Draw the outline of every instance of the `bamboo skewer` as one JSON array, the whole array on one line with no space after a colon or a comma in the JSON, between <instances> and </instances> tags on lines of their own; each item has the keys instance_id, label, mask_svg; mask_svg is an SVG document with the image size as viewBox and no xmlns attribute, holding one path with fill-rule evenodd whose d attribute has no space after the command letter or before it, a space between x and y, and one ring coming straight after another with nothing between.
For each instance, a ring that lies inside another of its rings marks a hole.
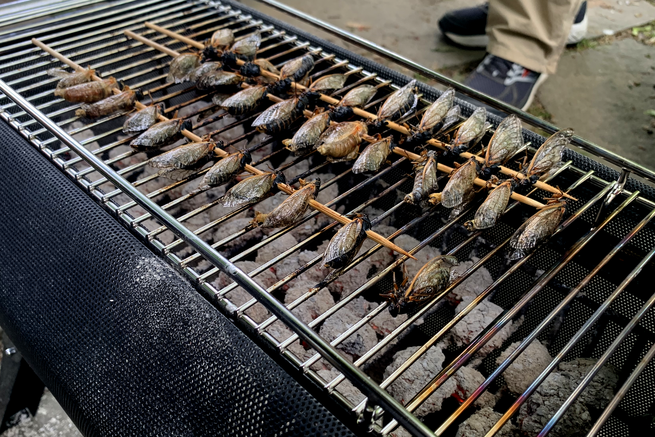
<instances>
[{"instance_id":1,"label":"bamboo skewer","mask_svg":"<svg viewBox=\"0 0 655 437\"><path fill-rule=\"evenodd\" d=\"M84 68L48 46L37 39L33 38L32 43L59 60L77 71L82 71ZM310 207L324 214L334 220L344 225L350 223L351 220L315 200L310 200ZM382 245L400 254L416 259L408 252L388 240L384 237L373 231L366 231L368 237L377 243ZM174 57L179 53L144 38L140 37L136 39ZM185 129L182 134L191 140L197 142L202 141L202 138ZM279 183L277 188L289 195L295 191L292 187L286 184ZM246 165L245 170L255 175L259 175L266 173L250 165ZM217 148L215 150L216 155L222 158L230 155L226 152ZM134 106L139 110L144 109L146 106L137 101ZM169 119L161 115L159 117L159 121L166 121ZM92 80L99 81L103 80L95 74ZM129 31L125 32L131 37L138 36ZM115 94L121 93L118 89L113 89Z\"/></svg>"},{"instance_id":2,"label":"bamboo skewer","mask_svg":"<svg viewBox=\"0 0 655 437\"><path fill-rule=\"evenodd\" d=\"M203 49L204 45L201 43L155 24L146 21L144 25L154 30L169 36L195 48ZM511 194L512 199L536 208L540 208L544 206L542 203L528 197L515 193ZM415 161L419 160L421 156L398 147L394 147L394 153L406 157L411 160ZM153 42L130 31L125 31L126 35L158 49L159 44ZM393 122L388 122L387 126L392 129L406 135L412 134L405 127ZM376 115L358 108L352 108L354 113L362 117L369 119L377 119ZM560 190L545 183L538 181L535 186L546 191L559 194ZM320 99L325 102L335 106L340 100L324 94L320 94ZM523 175L515 171L501 166L501 172L522 179ZM473 157L479 162L483 163L485 158L466 152L464 152L459 155L467 159ZM454 169L443 164L437 163L437 167L439 171L450 174ZM447 145L439 140L430 139L429 143L445 150ZM487 181L476 177L475 184L483 188L487 185ZM270 72L262 70L261 75L270 77L279 80L279 76ZM277 102L282 101L278 97L267 94L268 98L272 101ZM293 86L298 90L304 90L308 88L294 82ZM244 61L237 59L237 65L244 65ZM368 137L367 141L371 142L373 137ZM166 53L172 50L167 49Z\"/></svg>"}]
</instances>

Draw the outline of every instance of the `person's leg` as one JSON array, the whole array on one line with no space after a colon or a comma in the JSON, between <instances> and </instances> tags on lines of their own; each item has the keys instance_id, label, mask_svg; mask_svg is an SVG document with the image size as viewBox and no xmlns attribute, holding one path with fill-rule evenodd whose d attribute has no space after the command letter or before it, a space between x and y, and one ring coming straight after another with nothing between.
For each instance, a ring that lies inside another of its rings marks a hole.
<instances>
[{"instance_id":1,"label":"person's leg","mask_svg":"<svg viewBox=\"0 0 655 437\"><path fill-rule=\"evenodd\" d=\"M583 0L490 0L486 32L489 38L487 51L491 54L517 64L535 72L551 74L555 72L558 60L564 48L575 17Z\"/></svg>"}]
</instances>

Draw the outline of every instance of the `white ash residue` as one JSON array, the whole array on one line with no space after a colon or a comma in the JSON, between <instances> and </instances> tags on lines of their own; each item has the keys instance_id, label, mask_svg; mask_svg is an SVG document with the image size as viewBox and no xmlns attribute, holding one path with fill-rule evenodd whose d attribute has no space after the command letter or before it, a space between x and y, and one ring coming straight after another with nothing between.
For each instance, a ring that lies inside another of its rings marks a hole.
<instances>
[{"instance_id":1,"label":"white ash residue","mask_svg":"<svg viewBox=\"0 0 655 437\"><path fill-rule=\"evenodd\" d=\"M296 245L299 242L289 233L285 233L257 250L256 262L261 265L269 261L288 249ZM277 267L279 263L275 265Z\"/></svg>"},{"instance_id":2,"label":"white ash residue","mask_svg":"<svg viewBox=\"0 0 655 437\"><path fill-rule=\"evenodd\" d=\"M520 409L517 421L521 430L528 433L537 434L546 424L589 371L596 361L582 358L559 364L558 369L549 375ZM618 378L613 368L609 366L604 366L578 399L568 410L553 430L552 435L565 437L581 435L585 435L593 423L588 408L604 409L613 397Z\"/></svg>"},{"instance_id":3,"label":"white ash residue","mask_svg":"<svg viewBox=\"0 0 655 437\"><path fill-rule=\"evenodd\" d=\"M602 367L594 378L581 394L579 400L591 408L600 409L604 409L609 403L613 397L618 380L618 376L613 367L607 365ZM570 375L576 380L582 380L589 372L595 364L597 360L585 358L579 358L568 362L560 363L558 367L560 372Z\"/></svg>"},{"instance_id":4,"label":"white ash residue","mask_svg":"<svg viewBox=\"0 0 655 437\"><path fill-rule=\"evenodd\" d=\"M485 407L476 412L459 426L456 437L484 437L487 433L502 416L502 414L494 411L489 407ZM516 427L510 422L508 422L500 429L496 436L503 437L510 437L516 435Z\"/></svg>"},{"instance_id":5,"label":"white ash residue","mask_svg":"<svg viewBox=\"0 0 655 437\"><path fill-rule=\"evenodd\" d=\"M450 337L454 345L458 347L469 345L474 338L488 326L493 322L495 318L503 312L503 309L494 303L484 300L477 305L474 309L455 325L451 331ZM509 322L476 353L476 357L481 358L486 356L491 352L501 346L511 335L518 327L518 322ZM455 309L456 313L461 313L472 300L471 296L467 296Z\"/></svg>"},{"instance_id":6,"label":"white ash residue","mask_svg":"<svg viewBox=\"0 0 655 437\"><path fill-rule=\"evenodd\" d=\"M358 405L365 397L361 392L346 379L338 385L335 389L338 392L355 405ZM328 382L332 381L335 378L340 375L340 372L335 369L322 369L317 371L318 375L322 378Z\"/></svg>"},{"instance_id":7,"label":"white ash residue","mask_svg":"<svg viewBox=\"0 0 655 437\"><path fill-rule=\"evenodd\" d=\"M541 344L538 340L534 340L514 361L504 372L503 376L510 392L519 395L523 393L528 387L548 365L552 359L546 347ZM514 342L496 359L496 363L499 365L517 348L520 342Z\"/></svg>"},{"instance_id":8,"label":"white ash residue","mask_svg":"<svg viewBox=\"0 0 655 437\"><path fill-rule=\"evenodd\" d=\"M484 382L485 378L480 372L470 366L464 366L457 371L453 377L457 381L456 395L462 399L468 399L473 392ZM475 406L480 407L493 407L496 402L496 397L488 391L485 391L474 403Z\"/></svg>"},{"instance_id":9,"label":"white ash residue","mask_svg":"<svg viewBox=\"0 0 655 437\"><path fill-rule=\"evenodd\" d=\"M557 372L553 372L546 379L519 410L517 422L522 431L535 435L544 427L574 388L576 382L568 375ZM582 430L587 429L591 426L591 417L586 406L579 402L575 402L559 422L550 435L565 437L582 435Z\"/></svg>"},{"instance_id":10,"label":"white ash residue","mask_svg":"<svg viewBox=\"0 0 655 437\"><path fill-rule=\"evenodd\" d=\"M324 288L315 293L301 304L294 308L292 312L298 316L304 323L309 323L315 319L335 305L334 299L327 289ZM297 285L286 291L284 302L287 306L300 297L304 295L310 290L307 286Z\"/></svg>"},{"instance_id":11,"label":"white ash residue","mask_svg":"<svg viewBox=\"0 0 655 437\"><path fill-rule=\"evenodd\" d=\"M357 323L362 318L355 313L357 307L353 308L352 302L351 302L329 317L323 324L320 329L319 334L325 339L329 341L333 340ZM377 344L377 337L374 330L367 324L364 325L338 345L337 348L354 358L361 356Z\"/></svg>"},{"instance_id":12,"label":"white ash residue","mask_svg":"<svg viewBox=\"0 0 655 437\"><path fill-rule=\"evenodd\" d=\"M427 351L392 383L388 388L389 393L400 402L405 404L428 383L442 368L445 357L442 351L444 344L438 343ZM423 416L433 412L441 410L444 399L449 397L457 390L457 384L454 378L450 378L425 401L415 412L418 416ZM392 363L384 372L384 379L388 377L406 361L420 347L416 346L405 349L396 354Z\"/></svg>"},{"instance_id":13,"label":"white ash residue","mask_svg":"<svg viewBox=\"0 0 655 437\"><path fill-rule=\"evenodd\" d=\"M466 297L474 298L484 291L487 287L493 283L493 278L487 269L483 267L480 267L465 280L451 291L451 296L454 301L458 303ZM460 276L475 263L479 261L477 257L472 257L471 260L463 261L457 266L453 267L451 271L451 279L455 279L456 277Z\"/></svg>"}]
</instances>

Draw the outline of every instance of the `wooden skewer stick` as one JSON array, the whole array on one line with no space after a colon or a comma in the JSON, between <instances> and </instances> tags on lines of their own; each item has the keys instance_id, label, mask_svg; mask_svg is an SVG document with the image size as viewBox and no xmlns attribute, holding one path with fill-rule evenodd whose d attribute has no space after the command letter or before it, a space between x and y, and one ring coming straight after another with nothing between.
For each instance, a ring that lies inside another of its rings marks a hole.
<instances>
[{"instance_id":1,"label":"wooden skewer stick","mask_svg":"<svg viewBox=\"0 0 655 437\"><path fill-rule=\"evenodd\" d=\"M149 22L145 22L145 26L176 39L190 46L201 49L204 45L194 40ZM541 208L545 205L528 197L516 193L512 193L511 197L520 202L536 208ZM395 147L393 152L414 161L421 159L420 155L410 152L399 147ZM353 108L354 112L359 115L369 119L373 119L378 118L373 114L369 113L358 108ZM136 39L155 48L159 45L143 37L134 34ZM321 94L321 100L331 104L337 104L339 100L329 96ZM450 174L454 169L439 163L438 162L437 167L439 171ZM396 130L408 134L410 133L403 126L393 123L388 123L389 127L393 128L392 124L398 127ZM260 74L279 80L279 76L270 72L262 70ZM487 186L487 181L476 177L475 184L482 187ZM267 93L267 97L274 102L278 102L282 100L276 96ZM304 86L294 83L295 88L301 90L307 89ZM444 143L436 140L430 140L440 145L441 148L445 149ZM469 153L463 153L460 155L465 157L476 156ZM132 38L133 32L129 31L124 32ZM370 142L375 141L371 136L365 139ZM313 114L309 111L305 111L305 115L309 116ZM552 188L551 192L559 193L559 190ZM240 66L245 62L237 60ZM483 162L484 158L475 157ZM517 173L507 169L513 174ZM167 49L166 54L171 49Z\"/></svg>"},{"instance_id":2,"label":"wooden skewer stick","mask_svg":"<svg viewBox=\"0 0 655 437\"><path fill-rule=\"evenodd\" d=\"M203 49L204 45L194 40L162 27L150 22L144 22L145 26L199 49ZM558 194L561 193L559 189L543 182L537 181L534 186L543 190ZM388 120L387 125L388 127L405 135L411 135L408 129L403 126ZM525 175L501 165L500 169L501 173L520 179L524 179ZM359 108L352 108L355 114L368 119L377 119L376 115L363 110ZM320 99L332 105L338 104L339 100L321 93ZM484 158L467 152L463 152L459 155L467 159L473 157L481 163L484 163ZM435 139L430 139L428 143L443 150L446 150L446 144ZM273 73L261 70L261 74L278 80L278 76ZM292 85L298 90L305 90L306 87L296 83ZM244 61L237 59L238 65L242 65ZM400 149L396 153L405 156Z\"/></svg>"},{"instance_id":3,"label":"wooden skewer stick","mask_svg":"<svg viewBox=\"0 0 655 437\"><path fill-rule=\"evenodd\" d=\"M78 64L33 37L32 43L77 71L86 70ZM366 235L377 243L382 245L400 254L416 259L411 254L374 231L368 230ZM326 206L314 200L310 200L310 207L345 225L351 222L351 220ZM178 56L178 53L165 47L143 38L138 40L145 43L144 39L149 43L155 44L160 47L152 46L172 56ZM193 141L198 142L202 141L202 138L187 130L183 130L182 134ZM292 187L286 184L279 183L277 188L289 195L295 191ZM262 175L264 172L250 165L246 165L245 170L256 175ZM230 154L217 148L215 151L219 157L225 157ZM145 105L137 101L135 105L138 110L145 109ZM100 77L94 75L92 80L99 81L103 81ZM168 121L166 117L159 115L159 121ZM138 36L129 31L125 32L131 37ZM116 95L121 92L115 88L113 91Z\"/></svg>"}]
</instances>

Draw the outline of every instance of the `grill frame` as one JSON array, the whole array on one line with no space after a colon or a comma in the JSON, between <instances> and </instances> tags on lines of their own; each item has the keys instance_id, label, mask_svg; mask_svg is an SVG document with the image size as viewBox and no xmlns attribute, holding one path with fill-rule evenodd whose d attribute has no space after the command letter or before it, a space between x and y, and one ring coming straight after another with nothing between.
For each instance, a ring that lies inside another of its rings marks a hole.
<instances>
[{"instance_id":1,"label":"grill frame","mask_svg":"<svg viewBox=\"0 0 655 437\"><path fill-rule=\"evenodd\" d=\"M128 214L124 213L127 208L114 208L111 202L109 202L111 196L109 196L105 193L100 194L94 191L94 189L97 185L93 183L89 183L84 187L89 191L110 210L116 215L122 219L123 223L126 223L130 226L132 226L131 219ZM133 230L138 233L150 246L167 255L170 262L171 261L179 267L178 260L175 259L172 254L165 252L166 247L162 245L156 240L151 239L148 234L143 231L141 227L137 227ZM27 131L25 125L16 121L14 117L12 117L5 112L3 112L0 116L11 123L16 128L27 138L34 143L35 143L34 135ZM205 295L213 297L211 300L229 314L234 315L233 310L229 305L224 302L215 302L214 297L215 290L213 290L205 284L200 285L200 289L205 292ZM251 288L258 291L254 293L259 295L262 299L266 300L266 294L263 290L257 290L257 288L256 283L245 277L238 278L243 281L242 286L246 285L247 288L253 287ZM208 250L205 255L228 270L234 266L230 263L225 263L220 258L216 258L212 252ZM642 185L642 189L647 193L646 197L640 197L635 200L649 206L652 208L653 205L652 200L648 194L649 188ZM621 186L606 185L606 190L615 192L618 195L624 196L630 194L627 190L621 190ZM70 168L64 168L63 163L54 158L54 162L56 163L71 175L75 177L80 183L84 184L86 182L78 176L72 174ZM200 277L192 269L186 268L183 270L195 281ZM625 178L626 187L637 187L640 182ZM571 151L567 151L567 159L572 157L582 162L583 158ZM421 86L422 90L426 95L430 96L429 91L433 97L436 93L425 86ZM602 181L607 183L608 181L590 175L587 179L595 181L599 183ZM98 159L92 156L87 156L88 160L93 163L98 164ZM380 413L376 411L374 412L368 412L367 416L374 418ZM241 325L251 329L257 329L245 322ZM45 152L47 152L43 144L37 144L38 147ZM183 232L183 228L178 230L182 236L191 237ZM357 412L360 416L366 411L360 408ZM499 120L492 118L492 122L496 125ZM148 204L147 199L140 199L144 204ZM15 96L17 101L21 101L20 96ZM270 305L274 306L275 304L271 300ZM307 338L311 339L312 335L308 332L309 337ZM299 42L294 42L298 45L303 44ZM48 126L53 130L54 130L54 126ZM597 215L601 216L601 211L599 211ZM326 46L322 44L318 44L322 47ZM3 88L3 92L7 90L7 88ZM116 183L120 181L120 179L116 179ZM198 242L200 248L203 245ZM239 5L239 8L244 9L241 5ZM71 147L74 143L72 141L70 145ZM285 38L291 38L293 37L287 36ZM384 71L382 67L379 71ZM45 123L45 118L41 121ZM608 174L613 174L610 170ZM346 369L345 363L341 363L345 367ZM165 215L161 215L161 217L166 217ZM185 2L177 2L181 4ZM107 172L107 176L111 173ZM628 175L624 171L624 175ZM124 189L128 189L126 185ZM611 202L607 202L608 206ZM155 213L154 209L151 213ZM161 212L157 212L156 216ZM36 112L34 115L38 115ZM170 224L174 224L172 221ZM240 320L244 319L238 318Z\"/></svg>"}]
</instances>

